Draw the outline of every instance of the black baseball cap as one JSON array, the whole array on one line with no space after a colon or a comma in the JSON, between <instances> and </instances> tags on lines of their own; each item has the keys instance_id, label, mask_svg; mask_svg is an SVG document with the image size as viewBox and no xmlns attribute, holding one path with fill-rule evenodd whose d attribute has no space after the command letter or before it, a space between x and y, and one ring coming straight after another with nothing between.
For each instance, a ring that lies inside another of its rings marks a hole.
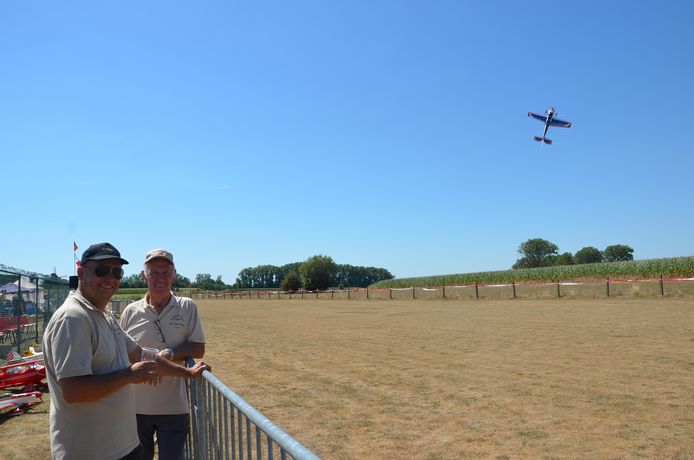
<instances>
[{"instance_id":1,"label":"black baseball cap","mask_svg":"<svg viewBox=\"0 0 694 460\"><path fill-rule=\"evenodd\" d=\"M103 243L95 244L86 249L82 255L80 264L82 265L91 260L119 259L122 264L128 264L128 261L122 258L120 253L112 244L105 242Z\"/></svg>"}]
</instances>

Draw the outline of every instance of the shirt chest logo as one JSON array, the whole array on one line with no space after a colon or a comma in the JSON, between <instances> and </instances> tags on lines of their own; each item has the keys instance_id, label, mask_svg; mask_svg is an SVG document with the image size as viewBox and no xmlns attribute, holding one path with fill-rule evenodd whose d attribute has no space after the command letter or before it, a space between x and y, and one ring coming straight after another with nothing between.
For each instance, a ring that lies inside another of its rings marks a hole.
<instances>
[{"instance_id":1,"label":"shirt chest logo","mask_svg":"<svg viewBox=\"0 0 694 460\"><path fill-rule=\"evenodd\" d=\"M185 324L184 318L179 314L176 314L168 321L168 325L176 329L184 328Z\"/></svg>"}]
</instances>

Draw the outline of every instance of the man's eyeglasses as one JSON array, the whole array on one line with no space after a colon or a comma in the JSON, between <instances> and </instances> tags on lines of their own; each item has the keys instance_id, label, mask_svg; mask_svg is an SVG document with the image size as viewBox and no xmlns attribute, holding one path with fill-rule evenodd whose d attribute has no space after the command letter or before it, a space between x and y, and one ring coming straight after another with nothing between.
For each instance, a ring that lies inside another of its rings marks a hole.
<instances>
[{"instance_id":1,"label":"man's eyeglasses","mask_svg":"<svg viewBox=\"0 0 694 460\"><path fill-rule=\"evenodd\" d=\"M160 321L158 319L153 321L158 330L159 333L162 341L165 345L166 344L166 340L160 325Z\"/></svg>"},{"instance_id":2,"label":"man's eyeglasses","mask_svg":"<svg viewBox=\"0 0 694 460\"><path fill-rule=\"evenodd\" d=\"M105 277L110 274L116 279L122 279L124 272L122 267L111 267L107 265L99 265L95 267L88 266L84 266L84 268L89 268L93 269L94 274L98 277Z\"/></svg>"}]
</instances>

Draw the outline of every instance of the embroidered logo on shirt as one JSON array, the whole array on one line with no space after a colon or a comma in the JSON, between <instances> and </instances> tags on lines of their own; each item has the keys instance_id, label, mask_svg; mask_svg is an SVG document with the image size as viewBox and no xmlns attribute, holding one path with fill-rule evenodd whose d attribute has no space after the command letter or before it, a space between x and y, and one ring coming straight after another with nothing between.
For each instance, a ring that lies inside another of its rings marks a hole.
<instances>
[{"instance_id":1,"label":"embroidered logo on shirt","mask_svg":"<svg viewBox=\"0 0 694 460\"><path fill-rule=\"evenodd\" d=\"M175 328L175 329L179 329L185 326L185 322L183 317L181 315L177 314L176 315L172 317L169 321L169 325Z\"/></svg>"}]
</instances>

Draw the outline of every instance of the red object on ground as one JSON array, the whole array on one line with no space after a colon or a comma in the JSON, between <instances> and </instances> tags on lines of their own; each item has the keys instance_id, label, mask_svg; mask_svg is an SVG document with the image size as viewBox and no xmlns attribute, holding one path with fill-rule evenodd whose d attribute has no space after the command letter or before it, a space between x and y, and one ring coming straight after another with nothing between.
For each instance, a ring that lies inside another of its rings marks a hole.
<instances>
[{"instance_id":1,"label":"red object on ground","mask_svg":"<svg viewBox=\"0 0 694 460\"><path fill-rule=\"evenodd\" d=\"M15 387L23 386L27 390L38 386L42 386L42 382L45 378L46 374L43 358L32 360L24 361L6 365L0 367L0 388Z\"/></svg>"},{"instance_id":2,"label":"red object on ground","mask_svg":"<svg viewBox=\"0 0 694 460\"><path fill-rule=\"evenodd\" d=\"M9 394L0 396L0 415L18 415L42 402L42 393L39 391L28 392L15 394Z\"/></svg>"}]
</instances>

